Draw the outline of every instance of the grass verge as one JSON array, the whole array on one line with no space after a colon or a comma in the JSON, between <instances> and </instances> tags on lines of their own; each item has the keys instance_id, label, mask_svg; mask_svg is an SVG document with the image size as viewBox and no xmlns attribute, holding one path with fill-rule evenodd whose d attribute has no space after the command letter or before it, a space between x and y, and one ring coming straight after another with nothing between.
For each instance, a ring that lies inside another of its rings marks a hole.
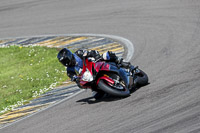
<instances>
[{"instance_id":1,"label":"grass verge","mask_svg":"<svg viewBox=\"0 0 200 133\"><path fill-rule=\"evenodd\" d=\"M0 114L6 111L11 110L15 107L23 104L36 97L40 94L44 93L53 87L60 84L65 80L67 76L64 68L58 61L56 57L58 52L55 48L51 48L35 46L24 47L20 46L12 46L8 47L0 48Z\"/></svg>"}]
</instances>

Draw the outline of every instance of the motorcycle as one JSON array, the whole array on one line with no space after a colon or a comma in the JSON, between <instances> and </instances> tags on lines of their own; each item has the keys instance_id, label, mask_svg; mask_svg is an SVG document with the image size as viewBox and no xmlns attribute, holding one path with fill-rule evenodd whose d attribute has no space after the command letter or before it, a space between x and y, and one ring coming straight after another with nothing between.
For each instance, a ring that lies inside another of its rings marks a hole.
<instances>
[{"instance_id":1,"label":"motorcycle","mask_svg":"<svg viewBox=\"0 0 200 133\"><path fill-rule=\"evenodd\" d=\"M148 77L146 73L141 70L137 67L135 67L131 66L131 67L127 69L120 66L130 65L129 63L125 62L122 63L124 64L117 64L113 62L108 62L100 60L93 60L95 59L90 57L86 59L83 59L83 68L81 73L78 77L79 81L79 87L87 89L89 88L92 89L96 89L104 92L110 95L116 96L119 97L126 97L130 95L130 93L131 89L137 86L143 86L148 84Z\"/></svg>"}]
</instances>

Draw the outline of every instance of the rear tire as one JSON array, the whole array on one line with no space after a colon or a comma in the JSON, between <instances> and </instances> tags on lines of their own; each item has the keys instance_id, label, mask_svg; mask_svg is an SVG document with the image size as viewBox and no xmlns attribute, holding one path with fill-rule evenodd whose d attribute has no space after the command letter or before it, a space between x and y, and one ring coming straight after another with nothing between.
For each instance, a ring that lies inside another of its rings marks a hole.
<instances>
[{"instance_id":1,"label":"rear tire","mask_svg":"<svg viewBox=\"0 0 200 133\"><path fill-rule=\"evenodd\" d=\"M135 80L136 84L140 86L144 86L148 84L148 77L146 73L141 70L139 71L141 72L135 75L137 76Z\"/></svg>"},{"instance_id":2,"label":"rear tire","mask_svg":"<svg viewBox=\"0 0 200 133\"><path fill-rule=\"evenodd\" d=\"M104 80L100 80L98 84L99 89L100 89L105 92L111 95L121 97L126 97L130 95L130 93L129 89L125 87L124 90L118 90L113 88L105 83Z\"/></svg>"}]
</instances>

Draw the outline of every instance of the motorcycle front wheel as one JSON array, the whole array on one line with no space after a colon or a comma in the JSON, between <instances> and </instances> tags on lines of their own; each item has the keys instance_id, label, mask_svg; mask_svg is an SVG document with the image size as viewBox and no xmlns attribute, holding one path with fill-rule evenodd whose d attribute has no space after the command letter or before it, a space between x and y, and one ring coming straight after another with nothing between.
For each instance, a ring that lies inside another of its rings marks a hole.
<instances>
[{"instance_id":1,"label":"motorcycle front wheel","mask_svg":"<svg viewBox=\"0 0 200 133\"><path fill-rule=\"evenodd\" d=\"M104 82L107 82L103 80L100 80L98 84L99 89L100 89L105 92L111 95L119 97L128 97L130 94L130 90L126 87L124 87L124 88L120 90L115 88L111 86Z\"/></svg>"}]
</instances>

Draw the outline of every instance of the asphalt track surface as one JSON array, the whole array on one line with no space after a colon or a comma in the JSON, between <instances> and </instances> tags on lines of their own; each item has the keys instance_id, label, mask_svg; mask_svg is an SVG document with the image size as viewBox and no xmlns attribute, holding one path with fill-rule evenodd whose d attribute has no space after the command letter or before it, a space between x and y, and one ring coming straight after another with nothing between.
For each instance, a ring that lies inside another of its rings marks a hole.
<instances>
[{"instance_id":1,"label":"asphalt track surface","mask_svg":"<svg viewBox=\"0 0 200 133\"><path fill-rule=\"evenodd\" d=\"M159 133L161 132L172 133L176 132L181 133L193 132L192 133L200 132L200 34L200 0L98 0L94 1L88 0L29 0L8 0L0 2L0 38L54 34L77 34L84 33L107 34L121 36L130 40L134 45L135 50L134 55L131 60L132 64L140 66L149 76L150 80L150 84L135 91L130 97L122 99L110 98L95 102L90 99L91 92L89 91L82 93L71 99L14 124L0 130L1 133L9 133L14 132L27 133L41 133L46 132L50 133L61 132L79 132L86 133L95 132L118 133L123 132L146 133Z\"/></svg>"}]
</instances>

